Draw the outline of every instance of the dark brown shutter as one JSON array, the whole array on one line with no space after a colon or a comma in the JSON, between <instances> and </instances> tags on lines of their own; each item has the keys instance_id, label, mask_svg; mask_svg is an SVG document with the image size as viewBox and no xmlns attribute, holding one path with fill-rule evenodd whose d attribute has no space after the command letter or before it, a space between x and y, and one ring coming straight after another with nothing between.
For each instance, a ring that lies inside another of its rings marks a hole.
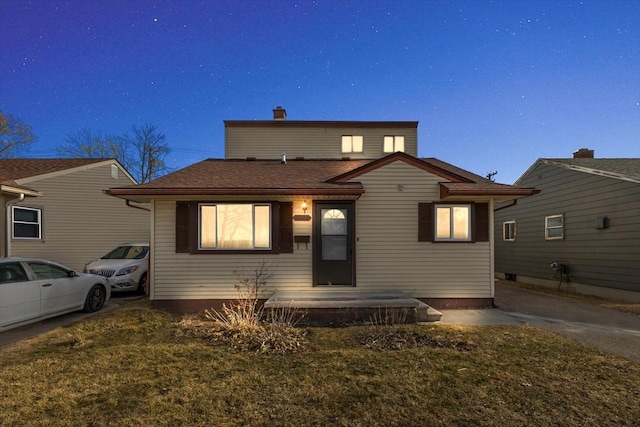
<instances>
[{"instance_id":1,"label":"dark brown shutter","mask_svg":"<svg viewBox=\"0 0 640 427\"><path fill-rule=\"evenodd\" d=\"M280 212L279 219L280 223L279 232L279 253L293 253L293 202L280 202Z\"/></svg>"},{"instance_id":2,"label":"dark brown shutter","mask_svg":"<svg viewBox=\"0 0 640 427\"><path fill-rule=\"evenodd\" d=\"M423 242L428 241L432 241L432 234L433 226L432 222L433 210L432 203L418 203L418 241Z\"/></svg>"},{"instance_id":3,"label":"dark brown shutter","mask_svg":"<svg viewBox=\"0 0 640 427\"><path fill-rule=\"evenodd\" d=\"M484 203L475 204L475 241L482 242L489 241L489 215L488 204Z\"/></svg>"},{"instance_id":4,"label":"dark brown shutter","mask_svg":"<svg viewBox=\"0 0 640 427\"><path fill-rule=\"evenodd\" d=\"M177 253L190 253L189 224L189 202L183 201L177 201L176 206L175 240L176 244L175 251Z\"/></svg>"}]
</instances>

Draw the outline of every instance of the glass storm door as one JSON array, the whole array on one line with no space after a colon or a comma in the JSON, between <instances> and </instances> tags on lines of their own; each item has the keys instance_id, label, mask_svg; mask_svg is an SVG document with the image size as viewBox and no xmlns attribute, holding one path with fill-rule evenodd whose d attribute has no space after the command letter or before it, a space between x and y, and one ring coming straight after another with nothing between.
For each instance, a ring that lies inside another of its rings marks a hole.
<instances>
[{"instance_id":1,"label":"glass storm door","mask_svg":"<svg viewBox=\"0 0 640 427\"><path fill-rule=\"evenodd\" d=\"M314 285L343 285L350 286L354 285L353 274L354 256L354 203L344 202L346 203L314 203Z\"/></svg>"}]
</instances>

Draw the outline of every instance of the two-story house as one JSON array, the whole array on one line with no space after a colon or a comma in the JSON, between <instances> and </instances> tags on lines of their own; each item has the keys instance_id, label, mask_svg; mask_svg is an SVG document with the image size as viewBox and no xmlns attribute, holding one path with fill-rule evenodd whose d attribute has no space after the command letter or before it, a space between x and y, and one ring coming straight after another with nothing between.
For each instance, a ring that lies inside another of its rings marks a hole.
<instances>
[{"instance_id":1,"label":"two-story house","mask_svg":"<svg viewBox=\"0 0 640 427\"><path fill-rule=\"evenodd\" d=\"M226 159L208 159L148 183L132 187L110 188L110 195L151 205L152 233L150 297L155 306L182 309L207 308L236 297L234 271L252 271L263 261L270 263L273 276L266 289L293 294L314 292L339 296L346 293L400 291L435 307L490 307L494 296L493 259L493 204L535 194L535 189L498 184L434 158L417 158L417 122L287 121L285 109L275 108L273 121L225 121Z\"/></svg>"}]
</instances>

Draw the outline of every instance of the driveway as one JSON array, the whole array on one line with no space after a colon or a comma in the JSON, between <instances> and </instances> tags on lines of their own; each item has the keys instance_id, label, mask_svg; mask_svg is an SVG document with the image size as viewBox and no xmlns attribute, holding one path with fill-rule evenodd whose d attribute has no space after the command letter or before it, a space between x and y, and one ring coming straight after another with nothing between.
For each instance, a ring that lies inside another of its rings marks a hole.
<instances>
[{"instance_id":1,"label":"driveway","mask_svg":"<svg viewBox=\"0 0 640 427\"><path fill-rule=\"evenodd\" d=\"M640 364L640 315L625 313L565 298L546 295L502 284L496 284L495 295L495 303L498 309L476 310L442 310L443 316L441 323L478 325L487 324L527 324L541 327L597 348L603 351L619 355L634 361Z\"/></svg>"},{"instance_id":2,"label":"driveway","mask_svg":"<svg viewBox=\"0 0 640 427\"><path fill-rule=\"evenodd\" d=\"M64 327L93 315L110 311L144 297L134 294L124 294L122 295L113 295L100 311L93 313L85 313L81 311L75 312L41 321L6 331L0 333L0 348L17 342L22 340L31 338L59 327Z\"/></svg>"}]
</instances>

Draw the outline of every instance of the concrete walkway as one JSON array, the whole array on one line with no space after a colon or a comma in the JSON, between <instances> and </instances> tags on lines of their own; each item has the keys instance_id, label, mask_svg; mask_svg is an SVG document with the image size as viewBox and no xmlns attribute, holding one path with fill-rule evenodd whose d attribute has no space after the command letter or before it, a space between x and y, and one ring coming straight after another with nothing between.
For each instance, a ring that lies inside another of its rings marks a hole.
<instances>
[{"instance_id":1,"label":"concrete walkway","mask_svg":"<svg viewBox=\"0 0 640 427\"><path fill-rule=\"evenodd\" d=\"M442 310L443 316L440 323L449 324L481 325L504 324L527 324L541 327L605 351L622 356L640 364L640 315L625 313L565 298L546 295L497 283L495 297L496 309L476 310Z\"/></svg>"}]
</instances>

